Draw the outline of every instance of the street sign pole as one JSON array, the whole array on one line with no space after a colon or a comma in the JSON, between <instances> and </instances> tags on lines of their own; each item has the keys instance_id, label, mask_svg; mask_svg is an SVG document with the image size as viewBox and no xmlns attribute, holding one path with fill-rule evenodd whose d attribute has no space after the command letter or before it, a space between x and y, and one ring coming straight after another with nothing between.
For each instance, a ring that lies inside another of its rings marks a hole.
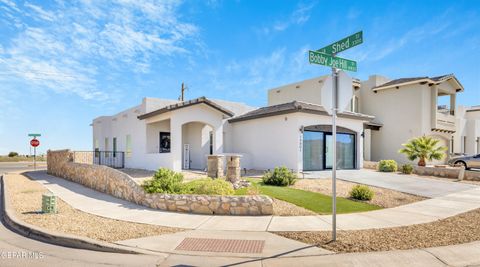
<instances>
[{"instance_id":1,"label":"street sign pole","mask_svg":"<svg viewBox=\"0 0 480 267\"><path fill-rule=\"evenodd\" d=\"M331 44L316 51L309 51L308 57L310 63L327 66L332 68L332 139L333 145L332 158L332 241L336 241L336 188L337 148L337 138L336 119L339 106L339 102L341 103L340 109L344 110L344 99L346 95L345 92L341 96L342 100L339 101L339 68L346 71L357 71L357 63L354 61L342 58L336 56L338 53L363 43L363 32L361 31ZM344 74L340 73L342 78L342 83L345 83ZM343 85L342 86L342 92L344 92Z\"/></svg>"},{"instance_id":2,"label":"street sign pole","mask_svg":"<svg viewBox=\"0 0 480 267\"><path fill-rule=\"evenodd\" d=\"M336 68L332 68L333 91L332 96L332 140L333 146L332 159L333 157L332 166L332 240L336 242L336 167L337 163L336 156L337 152L336 137L336 129L337 106L338 80L338 71Z\"/></svg>"},{"instance_id":3,"label":"street sign pole","mask_svg":"<svg viewBox=\"0 0 480 267\"><path fill-rule=\"evenodd\" d=\"M34 170L36 170L36 147L34 147L34 161L33 159L34 163Z\"/></svg>"}]
</instances>

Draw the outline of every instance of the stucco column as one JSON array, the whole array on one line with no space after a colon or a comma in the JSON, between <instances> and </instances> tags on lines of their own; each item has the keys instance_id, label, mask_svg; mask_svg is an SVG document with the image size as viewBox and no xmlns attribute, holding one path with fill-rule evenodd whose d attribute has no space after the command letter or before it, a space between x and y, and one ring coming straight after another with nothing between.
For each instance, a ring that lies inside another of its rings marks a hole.
<instances>
[{"instance_id":1,"label":"stucco column","mask_svg":"<svg viewBox=\"0 0 480 267\"><path fill-rule=\"evenodd\" d=\"M181 123L177 121L172 118L170 121L171 137L171 148L172 166L172 170L177 171L181 171L182 169L182 150L183 152L182 143L182 127Z\"/></svg>"},{"instance_id":2,"label":"stucco column","mask_svg":"<svg viewBox=\"0 0 480 267\"><path fill-rule=\"evenodd\" d=\"M450 95L450 110L451 114L450 115L455 115L456 113L456 95L455 93ZM453 114L452 113L453 110Z\"/></svg>"}]
</instances>

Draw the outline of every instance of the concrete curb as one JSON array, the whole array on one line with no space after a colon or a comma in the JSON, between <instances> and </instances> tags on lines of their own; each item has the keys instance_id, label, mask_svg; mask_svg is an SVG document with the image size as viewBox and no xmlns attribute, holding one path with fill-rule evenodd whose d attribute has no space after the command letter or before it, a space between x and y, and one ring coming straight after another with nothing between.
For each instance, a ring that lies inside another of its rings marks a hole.
<instances>
[{"instance_id":1,"label":"concrete curb","mask_svg":"<svg viewBox=\"0 0 480 267\"><path fill-rule=\"evenodd\" d=\"M76 236L52 231L29 224L17 218L9 203L8 194L8 190L5 186L4 179L4 175L0 176L1 195L4 196L0 200L1 203L0 208L1 221L9 228L15 232L29 238L48 243L61 246L79 249L83 249L104 252L130 254L152 254L152 252L109 243L95 240L89 238Z\"/></svg>"}]
</instances>

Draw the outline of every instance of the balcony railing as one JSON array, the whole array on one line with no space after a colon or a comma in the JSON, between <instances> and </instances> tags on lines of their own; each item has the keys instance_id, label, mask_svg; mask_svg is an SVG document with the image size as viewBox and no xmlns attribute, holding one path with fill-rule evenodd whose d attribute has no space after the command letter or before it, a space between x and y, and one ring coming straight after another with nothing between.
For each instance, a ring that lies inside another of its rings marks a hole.
<instances>
[{"instance_id":1,"label":"balcony railing","mask_svg":"<svg viewBox=\"0 0 480 267\"><path fill-rule=\"evenodd\" d=\"M454 132L456 130L455 123L455 117L449 113L437 112L436 113L436 128L439 129L443 130L452 131Z\"/></svg>"}]
</instances>

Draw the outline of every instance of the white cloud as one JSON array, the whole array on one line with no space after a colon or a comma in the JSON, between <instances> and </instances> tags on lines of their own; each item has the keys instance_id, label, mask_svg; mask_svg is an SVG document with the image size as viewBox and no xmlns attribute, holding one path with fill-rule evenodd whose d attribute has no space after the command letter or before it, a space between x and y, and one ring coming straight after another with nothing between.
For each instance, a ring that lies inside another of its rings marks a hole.
<instances>
[{"instance_id":1,"label":"white cloud","mask_svg":"<svg viewBox=\"0 0 480 267\"><path fill-rule=\"evenodd\" d=\"M116 71L127 71L148 72L152 61L164 57L171 57L188 54L186 47L198 45L197 26L183 21L178 13L180 2L171 0L160 1L150 0L120 0L104 1L82 0L78 2L67 2L57 1L55 5L48 8L28 2L21 7L9 0L0 0L0 7L9 12L0 13L0 19L7 21L12 25L21 26L18 34L9 40L3 40L0 49L0 73L11 73L12 76L0 75L0 81L15 78L34 88L62 93L75 94L83 99L105 101L110 100L109 94L99 82L102 77ZM34 21L26 19L33 16Z\"/></svg>"},{"instance_id":2,"label":"white cloud","mask_svg":"<svg viewBox=\"0 0 480 267\"><path fill-rule=\"evenodd\" d=\"M47 11L42 8L41 7L27 2L26 4L25 2L25 7L27 7L32 10L36 13L34 17L34 18L38 18L44 20L49 21L51 22L55 20L55 15L53 12Z\"/></svg>"},{"instance_id":3,"label":"white cloud","mask_svg":"<svg viewBox=\"0 0 480 267\"><path fill-rule=\"evenodd\" d=\"M309 78L320 75L317 69L313 69L309 67L307 53L311 47L306 45L295 51L289 51L285 48L277 48L267 55L263 55L247 59L237 60L233 60L228 63L216 68L209 68L203 76L208 80L202 81L202 87L212 89L223 94L226 98L253 103L266 104L262 103L266 97L266 93L259 93L271 88L297 81L303 78Z\"/></svg>"},{"instance_id":4,"label":"white cloud","mask_svg":"<svg viewBox=\"0 0 480 267\"><path fill-rule=\"evenodd\" d=\"M317 3L313 2L308 4L300 3L292 13L285 18L281 20L277 20L273 25L260 28L260 32L267 35L273 32L280 32L285 30L293 25L302 25L310 19L310 15L311 11L316 4Z\"/></svg>"}]
</instances>

